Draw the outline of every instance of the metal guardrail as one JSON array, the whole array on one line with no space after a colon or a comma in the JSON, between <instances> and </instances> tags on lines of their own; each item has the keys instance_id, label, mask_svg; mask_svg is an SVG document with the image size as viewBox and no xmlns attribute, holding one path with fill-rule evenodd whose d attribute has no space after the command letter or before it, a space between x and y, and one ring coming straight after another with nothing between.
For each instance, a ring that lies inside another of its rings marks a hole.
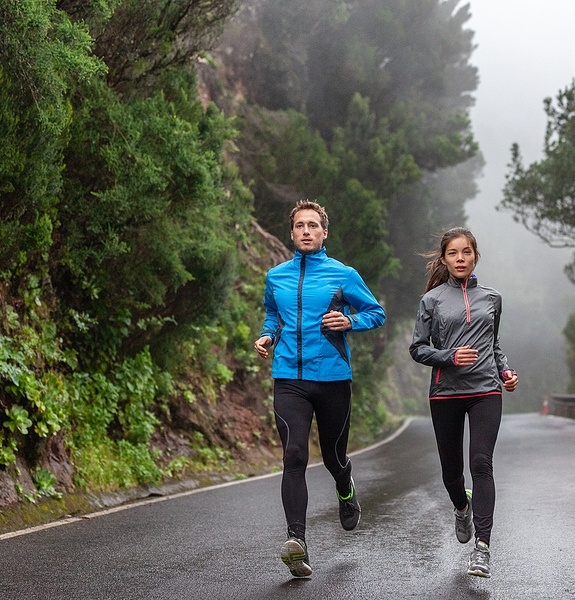
<instances>
[{"instance_id":1,"label":"metal guardrail","mask_svg":"<svg viewBox=\"0 0 575 600\"><path fill-rule=\"evenodd\" d=\"M571 418L575 419L575 394L554 394L550 396L550 401L549 412L554 415Z\"/></svg>"}]
</instances>

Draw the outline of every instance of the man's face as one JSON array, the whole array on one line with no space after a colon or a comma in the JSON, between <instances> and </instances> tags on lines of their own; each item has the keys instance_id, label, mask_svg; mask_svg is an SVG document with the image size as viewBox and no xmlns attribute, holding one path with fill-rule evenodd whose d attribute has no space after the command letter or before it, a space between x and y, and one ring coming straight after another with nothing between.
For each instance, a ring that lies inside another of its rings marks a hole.
<instances>
[{"instance_id":1,"label":"man's face","mask_svg":"<svg viewBox=\"0 0 575 600\"><path fill-rule=\"evenodd\" d=\"M303 254L306 254L318 252L323 246L323 241L327 238L328 230L322 228L321 220L319 215L314 209L303 209L295 213L294 217L293 228L291 232L291 238L294 243L296 249Z\"/></svg>"}]
</instances>

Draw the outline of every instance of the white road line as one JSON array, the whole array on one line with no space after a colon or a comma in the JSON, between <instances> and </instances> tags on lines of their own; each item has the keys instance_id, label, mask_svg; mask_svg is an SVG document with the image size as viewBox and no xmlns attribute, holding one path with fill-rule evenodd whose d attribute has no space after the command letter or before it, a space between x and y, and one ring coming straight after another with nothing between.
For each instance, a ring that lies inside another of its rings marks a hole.
<instances>
[{"instance_id":1,"label":"white road line","mask_svg":"<svg viewBox=\"0 0 575 600\"><path fill-rule=\"evenodd\" d=\"M240 484L256 480L260 480L277 476L281 474L280 471L272 473L233 481L176 493L158 497L149 498L119 506L91 513L77 517L70 517L44 524L10 532L0 535L0 541L33 533L81 521L89 520L130 509L175 499L199 493ZM350 457L367 452L390 442L400 435L407 427L413 419L408 417L401 427L388 437L381 441L366 448L350 453ZM313 468L324 464L318 461L308 467Z\"/></svg>"}]
</instances>

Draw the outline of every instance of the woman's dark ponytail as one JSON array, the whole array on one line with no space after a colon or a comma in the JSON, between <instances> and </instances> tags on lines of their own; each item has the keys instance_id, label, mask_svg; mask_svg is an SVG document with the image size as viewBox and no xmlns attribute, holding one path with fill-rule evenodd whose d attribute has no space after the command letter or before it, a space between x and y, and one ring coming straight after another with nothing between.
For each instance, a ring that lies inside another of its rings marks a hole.
<instances>
[{"instance_id":1,"label":"woman's dark ponytail","mask_svg":"<svg viewBox=\"0 0 575 600\"><path fill-rule=\"evenodd\" d=\"M435 259L428 262L427 267L428 280L425 289L425 293L447 281L449 277L449 273L447 267L443 263L440 256L435 258Z\"/></svg>"}]
</instances>

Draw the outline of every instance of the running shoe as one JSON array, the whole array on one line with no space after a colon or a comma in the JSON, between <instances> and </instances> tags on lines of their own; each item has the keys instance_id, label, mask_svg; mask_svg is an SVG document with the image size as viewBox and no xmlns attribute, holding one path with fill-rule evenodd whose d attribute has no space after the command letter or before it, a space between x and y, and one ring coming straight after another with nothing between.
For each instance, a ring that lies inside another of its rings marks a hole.
<instances>
[{"instance_id":1,"label":"running shoe","mask_svg":"<svg viewBox=\"0 0 575 600\"><path fill-rule=\"evenodd\" d=\"M308 577L312 574L306 542L302 539L293 536L288 538L282 546L280 553L280 557L289 569L293 577Z\"/></svg>"},{"instance_id":2,"label":"running shoe","mask_svg":"<svg viewBox=\"0 0 575 600\"><path fill-rule=\"evenodd\" d=\"M487 578L491 577L491 572L489 563L490 561L490 553L488 545L481 541L477 541L474 550L472 550L468 563L468 574Z\"/></svg>"},{"instance_id":3,"label":"running shoe","mask_svg":"<svg viewBox=\"0 0 575 600\"><path fill-rule=\"evenodd\" d=\"M458 541L463 544L469 542L473 534L472 509L471 502L472 494L471 490L466 490L468 502L467 510L463 513L454 508L455 520L455 531Z\"/></svg>"},{"instance_id":4,"label":"running shoe","mask_svg":"<svg viewBox=\"0 0 575 600\"><path fill-rule=\"evenodd\" d=\"M353 530L359 523L361 515L361 508L356 495L356 490L353 478L350 479L350 491L348 495L344 497L339 494L336 489L337 497L339 501L339 511L340 521L344 529L348 531Z\"/></svg>"}]
</instances>

